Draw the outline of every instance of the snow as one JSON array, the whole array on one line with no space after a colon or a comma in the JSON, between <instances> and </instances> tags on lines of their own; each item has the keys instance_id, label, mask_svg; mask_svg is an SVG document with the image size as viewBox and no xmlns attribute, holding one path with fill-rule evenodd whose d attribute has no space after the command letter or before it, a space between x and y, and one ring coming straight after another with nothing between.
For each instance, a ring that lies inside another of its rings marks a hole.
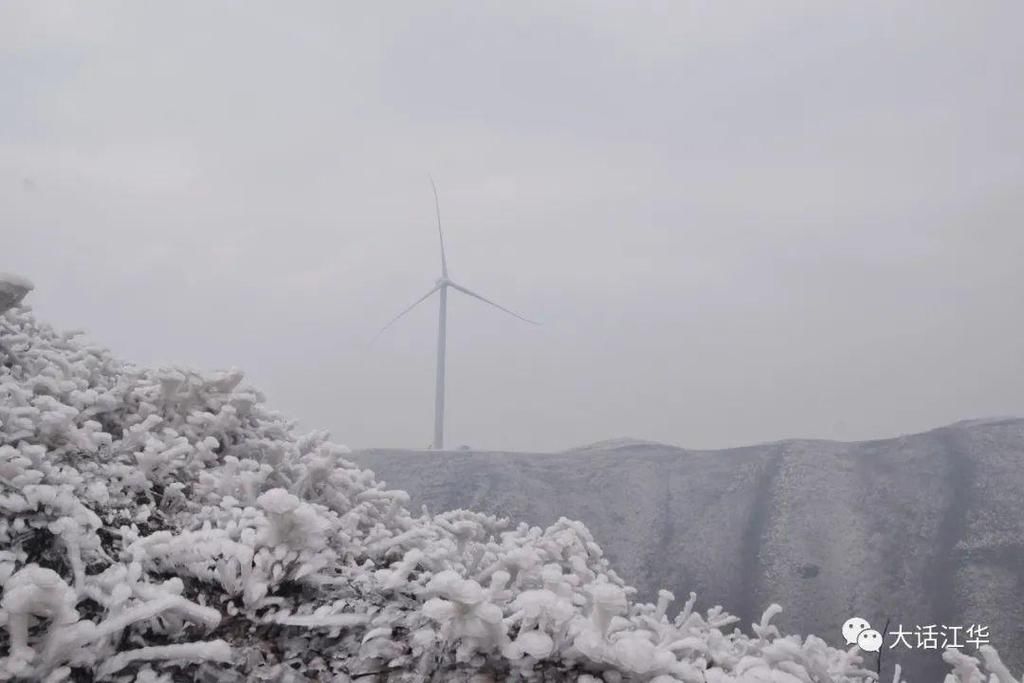
<instances>
[{"instance_id":1,"label":"snow","mask_svg":"<svg viewBox=\"0 0 1024 683\"><path fill-rule=\"evenodd\" d=\"M640 439L629 437L618 437L571 448L564 451L567 453L579 453L613 451L643 448L655 450L666 450L668 451L679 450L677 447L655 441Z\"/></svg>"},{"instance_id":2,"label":"snow","mask_svg":"<svg viewBox=\"0 0 1024 683\"><path fill-rule=\"evenodd\" d=\"M9 309L18 305L27 294L34 289L34 285L27 279L11 274L0 273L0 314Z\"/></svg>"},{"instance_id":3,"label":"snow","mask_svg":"<svg viewBox=\"0 0 1024 683\"><path fill-rule=\"evenodd\" d=\"M27 278L12 274L0 272L0 290L5 288L32 291L35 285Z\"/></svg>"},{"instance_id":4,"label":"snow","mask_svg":"<svg viewBox=\"0 0 1024 683\"><path fill-rule=\"evenodd\" d=\"M37 321L27 309L6 312L0 340L15 360L0 366L0 649L0 681L89 679L145 682L180 680L349 680L382 671L392 681L468 680L715 681L869 681L872 656L832 647L820 638L785 635L771 623L780 608L771 606L748 636L720 606L699 613L693 596L674 614L671 593L663 591L656 605L637 602L583 524L563 518L544 528L466 510L412 513L405 493L388 490L321 432L296 437L291 423L265 407L261 393L245 385L240 371L204 375L184 368L138 369ZM982 650L982 660L957 652L950 681L982 683L990 672L1003 683L1012 681L994 651Z\"/></svg>"},{"instance_id":5,"label":"snow","mask_svg":"<svg viewBox=\"0 0 1024 683\"><path fill-rule=\"evenodd\" d=\"M1018 551L1024 541L1024 516L1019 501L1024 482L1024 420L950 426L917 435L860 443L797 440L718 451L678 451L668 454L641 449L587 454L491 452L457 456L439 453L426 460L412 451L384 450L357 452L350 456L393 486L409 491L414 505L436 510L468 506L545 527L564 515L584 522L621 577L639 590L634 598L657 603L659 588L670 589L681 600L697 588L701 606L724 604L746 624L757 621L766 606L776 601L786 609L774 622L786 632L816 633L835 645L844 643L838 630L853 609L878 627L890 616L895 624L988 624L992 642L1016 675L1024 670L1019 626L1024 620L1019 588L1024 572ZM898 660L911 680L942 680L946 668L935 651L899 647L886 658L886 669Z\"/></svg>"},{"instance_id":6,"label":"snow","mask_svg":"<svg viewBox=\"0 0 1024 683\"><path fill-rule=\"evenodd\" d=\"M104 678L120 671L134 661L143 661L158 660L228 662L231 658L231 648L227 643L221 640L202 643L195 643L144 647L121 652L104 662L99 668L97 677Z\"/></svg>"}]
</instances>

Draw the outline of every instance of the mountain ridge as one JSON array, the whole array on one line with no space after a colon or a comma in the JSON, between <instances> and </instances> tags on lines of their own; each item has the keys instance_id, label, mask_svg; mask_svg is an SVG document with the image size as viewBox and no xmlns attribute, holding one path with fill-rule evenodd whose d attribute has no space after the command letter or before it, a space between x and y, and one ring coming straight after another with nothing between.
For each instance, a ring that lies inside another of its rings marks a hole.
<instances>
[{"instance_id":1,"label":"mountain ridge","mask_svg":"<svg viewBox=\"0 0 1024 683\"><path fill-rule=\"evenodd\" d=\"M967 418L922 430L866 439L840 439L820 437L786 437L713 448L700 448L634 437L614 437L558 450L512 450L496 448L473 448L466 446L436 450L429 448L408 448L397 446L365 447L352 449L356 453L394 453L403 452L428 454L435 453L472 453L477 455L494 454L555 455L622 449L632 447L659 449L692 453L710 453L787 443L864 444L893 441L927 434L940 430L958 427L993 425L1018 422L1024 422L1024 415L998 415L989 417Z\"/></svg>"},{"instance_id":2,"label":"mountain ridge","mask_svg":"<svg viewBox=\"0 0 1024 683\"><path fill-rule=\"evenodd\" d=\"M647 599L661 586L683 595L695 590L702 605L725 604L747 622L773 601L788 606L779 621L790 630L839 639L838 626L855 612L871 621L926 625L931 623L988 624L996 647L1007 654L1012 668L1024 668L1024 611L1015 599L1024 583L1024 515L1017 502L1024 480L1024 418L966 420L923 432L861 442L795 439L717 450L630 448L560 453L356 451L352 457L432 510L470 508L542 525L561 514L585 522L622 574ZM908 652L922 670L941 672L941 661L930 652Z\"/></svg>"}]
</instances>

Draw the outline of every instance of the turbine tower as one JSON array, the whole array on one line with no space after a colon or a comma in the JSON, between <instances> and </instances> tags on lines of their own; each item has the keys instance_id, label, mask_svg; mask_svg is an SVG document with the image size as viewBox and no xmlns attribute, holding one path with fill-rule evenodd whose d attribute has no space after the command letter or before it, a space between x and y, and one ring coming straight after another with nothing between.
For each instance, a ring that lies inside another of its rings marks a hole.
<instances>
[{"instance_id":1,"label":"turbine tower","mask_svg":"<svg viewBox=\"0 0 1024 683\"><path fill-rule=\"evenodd\" d=\"M435 409L433 449L440 450L444 448L444 419L445 397L446 352L447 302L449 288L453 289L475 298L521 320L536 325L540 323L529 320L465 287L455 282L449 278L442 230L438 196L436 186L431 178L431 184L434 196L441 255L441 276L427 293L396 316L378 332L377 337L417 306L435 293L439 292L439 312L435 390Z\"/></svg>"}]
</instances>

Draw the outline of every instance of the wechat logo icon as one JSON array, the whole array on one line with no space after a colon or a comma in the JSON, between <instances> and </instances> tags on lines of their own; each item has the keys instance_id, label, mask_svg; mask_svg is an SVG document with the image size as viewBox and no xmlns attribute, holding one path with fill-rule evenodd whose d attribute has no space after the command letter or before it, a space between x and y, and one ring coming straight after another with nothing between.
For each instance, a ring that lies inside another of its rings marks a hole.
<instances>
[{"instance_id":1,"label":"wechat logo icon","mask_svg":"<svg viewBox=\"0 0 1024 683\"><path fill-rule=\"evenodd\" d=\"M876 630L872 629L868 621L859 617L854 617L847 620L842 627L842 633L846 641L846 645L856 645L862 650L866 652L876 652L880 651L883 640L882 634Z\"/></svg>"}]
</instances>

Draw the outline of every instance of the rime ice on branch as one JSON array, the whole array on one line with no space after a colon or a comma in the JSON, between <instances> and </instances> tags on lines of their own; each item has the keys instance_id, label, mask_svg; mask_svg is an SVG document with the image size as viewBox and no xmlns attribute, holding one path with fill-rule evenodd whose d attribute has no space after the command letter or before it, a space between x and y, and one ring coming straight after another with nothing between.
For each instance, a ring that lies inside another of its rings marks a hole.
<instances>
[{"instance_id":1,"label":"rime ice on branch","mask_svg":"<svg viewBox=\"0 0 1024 683\"><path fill-rule=\"evenodd\" d=\"M29 292L33 290L34 286L29 280L15 275L0 273L0 314L19 304Z\"/></svg>"},{"instance_id":2,"label":"rime ice on branch","mask_svg":"<svg viewBox=\"0 0 1024 683\"><path fill-rule=\"evenodd\" d=\"M0 374L0 680L228 680L348 681L369 674L392 681L549 680L853 682L871 680L870 661L854 650L834 649L817 637L784 636L769 623L776 606L746 636L720 607L698 613L693 594L679 612L670 608L675 596L663 591L657 605L636 604L583 524L563 519L544 530L469 511L412 514L405 493L387 490L321 433L295 437L291 423L268 409L238 371L204 374L183 368L145 369L123 363L105 351L40 323L27 310L11 307L0 318L0 342L13 353ZM991 671L1004 683L1012 681L992 650L980 661L961 652L949 657L952 681L981 683ZM18 291L19 282L6 279L0 291Z\"/></svg>"}]
</instances>

